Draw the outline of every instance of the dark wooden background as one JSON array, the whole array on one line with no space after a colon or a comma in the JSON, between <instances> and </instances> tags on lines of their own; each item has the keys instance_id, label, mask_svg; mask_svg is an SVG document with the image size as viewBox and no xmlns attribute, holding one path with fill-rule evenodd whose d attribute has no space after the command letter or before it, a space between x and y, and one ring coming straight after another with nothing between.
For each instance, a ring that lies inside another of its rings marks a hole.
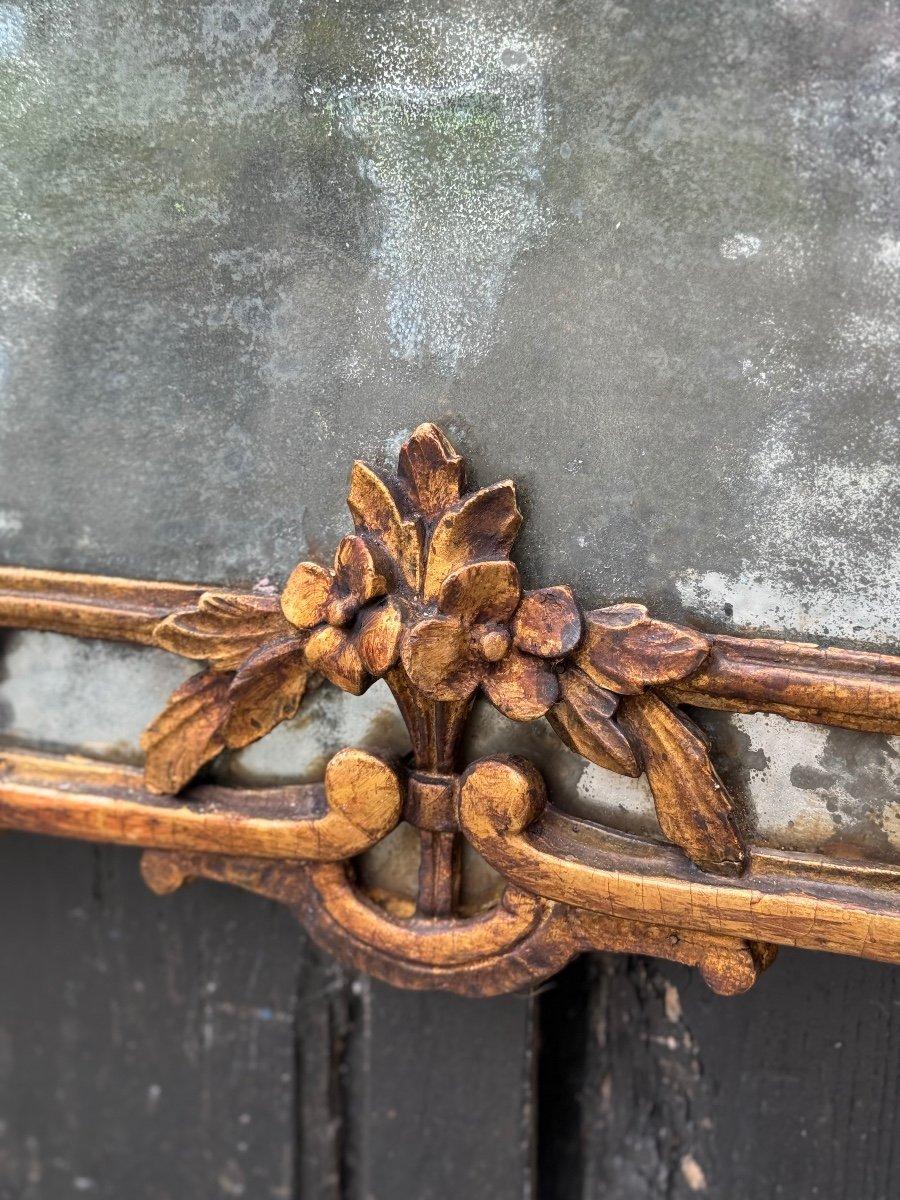
<instances>
[{"instance_id":1,"label":"dark wooden background","mask_svg":"<svg viewBox=\"0 0 900 1200\"><path fill-rule=\"evenodd\" d=\"M480 1197L502 1200L657 1200L665 1198L894 1200L900 1188L900 972L877 964L786 951L754 992L738 999L717 998L688 970L647 960L593 956L581 960L536 994L482 1001L395 991L346 971L319 955L286 912L259 898L201 883L165 900L153 896L141 883L136 853L11 835L0 838L0 1191L1 1200L126 1200L453 1200Z\"/></svg>"}]
</instances>

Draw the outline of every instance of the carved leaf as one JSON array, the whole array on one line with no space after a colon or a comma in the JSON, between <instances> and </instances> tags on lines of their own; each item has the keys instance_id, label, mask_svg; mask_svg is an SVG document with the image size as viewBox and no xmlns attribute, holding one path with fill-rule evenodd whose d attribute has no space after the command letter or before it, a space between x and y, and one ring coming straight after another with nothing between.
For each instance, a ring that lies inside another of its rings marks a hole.
<instances>
[{"instance_id":1,"label":"carved leaf","mask_svg":"<svg viewBox=\"0 0 900 1200\"><path fill-rule=\"evenodd\" d=\"M347 502L358 531L371 533L380 539L399 568L403 577L411 587L418 587L421 565L421 540L419 530L415 522L404 517L398 500L388 483L368 465L357 460L352 467Z\"/></svg>"},{"instance_id":2,"label":"carved leaf","mask_svg":"<svg viewBox=\"0 0 900 1200\"><path fill-rule=\"evenodd\" d=\"M613 720L619 703L617 696L593 684L583 672L571 667L560 676L561 699L548 714L549 722L563 742L576 752L601 767L632 777L638 777L643 770L634 748L626 735Z\"/></svg>"},{"instance_id":3,"label":"carved leaf","mask_svg":"<svg viewBox=\"0 0 900 1200\"><path fill-rule=\"evenodd\" d=\"M413 501L426 518L432 518L459 500L464 480L465 470L464 462L438 427L429 422L419 426L401 449L399 457L399 473L409 488Z\"/></svg>"},{"instance_id":4,"label":"carved leaf","mask_svg":"<svg viewBox=\"0 0 900 1200\"><path fill-rule=\"evenodd\" d=\"M257 651L243 664L231 683L228 695L230 711L224 726L224 737L227 747L235 749L248 745L263 736L280 723L295 716L305 691L308 677L304 654L304 640L297 638L267 644Z\"/></svg>"},{"instance_id":5,"label":"carved leaf","mask_svg":"<svg viewBox=\"0 0 900 1200\"><path fill-rule=\"evenodd\" d=\"M709 651L709 642L699 633L650 618L645 607L639 604L625 603L589 612L585 615L585 636L576 656L577 665L598 685L626 695L639 693L645 688L681 679L695 671Z\"/></svg>"},{"instance_id":6,"label":"carved leaf","mask_svg":"<svg viewBox=\"0 0 900 1200\"><path fill-rule=\"evenodd\" d=\"M154 642L165 649L191 659L207 660L216 671L233 671L263 642L292 633L291 626L283 615L278 598L245 593L205 592L200 598L196 607L171 614L154 629Z\"/></svg>"},{"instance_id":7,"label":"carved leaf","mask_svg":"<svg viewBox=\"0 0 900 1200\"><path fill-rule=\"evenodd\" d=\"M487 672L481 684L494 706L513 720L530 721L545 715L558 697L559 686L557 676L547 665L538 658L522 653L513 647L499 663Z\"/></svg>"},{"instance_id":8,"label":"carved leaf","mask_svg":"<svg viewBox=\"0 0 900 1200\"><path fill-rule=\"evenodd\" d=\"M360 606L375 597L383 595L387 590L387 583L377 572L371 552L363 538L358 536L350 536L342 539L336 553L334 567L338 584L345 593L354 598Z\"/></svg>"},{"instance_id":9,"label":"carved leaf","mask_svg":"<svg viewBox=\"0 0 900 1200\"><path fill-rule=\"evenodd\" d=\"M507 480L475 492L441 517L434 530L428 550L423 597L428 601L436 598L444 581L451 572L477 560L502 558L508 556L522 520L513 483Z\"/></svg>"},{"instance_id":10,"label":"carved leaf","mask_svg":"<svg viewBox=\"0 0 900 1200\"><path fill-rule=\"evenodd\" d=\"M173 693L164 709L142 734L141 744L146 753L145 780L148 789L159 794L177 794L206 762L215 757L225 746L223 728L230 710L228 693L232 678L229 674L208 670L195 675Z\"/></svg>"},{"instance_id":11,"label":"carved leaf","mask_svg":"<svg viewBox=\"0 0 900 1200\"><path fill-rule=\"evenodd\" d=\"M561 657L571 652L578 644L582 631L581 614L570 588L559 585L538 590L526 592L516 613L513 629L516 644L527 653L544 657Z\"/></svg>"},{"instance_id":12,"label":"carved leaf","mask_svg":"<svg viewBox=\"0 0 900 1200\"><path fill-rule=\"evenodd\" d=\"M703 870L723 875L738 875L746 868L747 854L734 805L712 764L703 738L683 715L673 709L654 693L649 691L641 695L626 697L620 704L620 720L641 748L645 768L663 834Z\"/></svg>"}]
</instances>

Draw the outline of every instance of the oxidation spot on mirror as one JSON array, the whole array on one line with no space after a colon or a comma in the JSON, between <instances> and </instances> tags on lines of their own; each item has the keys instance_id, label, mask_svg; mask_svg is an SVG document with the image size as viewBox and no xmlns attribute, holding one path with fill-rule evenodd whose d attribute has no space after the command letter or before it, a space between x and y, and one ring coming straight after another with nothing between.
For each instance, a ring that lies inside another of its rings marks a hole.
<instances>
[{"instance_id":1,"label":"oxidation spot on mirror","mask_svg":"<svg viewBox=\"0 0 900 1200\"><path fill-rule=\"evenodd\" d=\"M145 727L155 718L165 698L197 670L196 665L162 651L117 643L67 637L50 633L26 631L6 634L0 695L3 717L3 738L47 749L79 752L124 763L141 763L140 735Z\"/></svg>"},{"instance_id":2,"label":"oxidation spot on mirror","mask_svg":"<svg viewBox=\"0 0 900 1200\"><path fill-rule=\"evenodd\" d=\"M509 720L484 700L478 699L464 744L465 757L468 762L498 754L522 755L538 764L547 787L548 795L554 805L569 814L623 830L655 837L661 836L651 792L644 778L635 780L597 767L565 747L545 720L523 723Z\"/></svg>"},{"instance_id":3,"label":"oxidation spot on mirror","mask_svg":"<svg viewBox=\"0 0 900 1200\"><path fill-rule=\"evenodd\" d=\"M371 899L395 916L410 916L414 912L418 891L421 839L420 832L404 821L390 834L356 860L357 879ZM466 841L460 838L460 886L458 911L461 916L473 915L498 903L506 882Z\"/></svg>"},{"instance_id":4,"label":"oxidation spot on mirror","mask_svg":"<svg viewBox=\"0 0 900 1200\"><path fill-rule=\"evenodd\" d=\"M839 858L862 858L892 863L900 862L900 738L796 722L773 714L732 714L695 711L691 713L711 735L714 760L726 786L748 806L756 843L778 849L820 852Z\"/></svg>"},{"instance_id":5,"label":"oxidation spot on mirror","mask_svg":"<svg viewBox=\"0 0 900 1200\"><path fill-rule=\"evenodd\" d=\"M399 916L410 916L414 910L417 895L421 837L417 829L404 822L356 860L357 879L373 901Z\"/></svg>"},{"instance_id":6,"label":"oxidation spot on mirror","mask_svg":"<svg viewBox=\"0 0 900 1200\"><path fill-rule=\"evenodd\" d=\"M428 355L444 370L453 371L464 359L479 360L491 345L496 310L519 254L543 237L547 224L541 203L548 120L546 75L550 56L549 39L516 15L463 6L462 11L422 12L419 8L396 6L386 15L357 13L337 20L347 62L338 82L321 88L323 105L339 134L349 142L359 178L371 189L371 263L378 286L367 302L383 305L392 355L415 362Z\"/></svg>"},{"instance_id":7,"label":"oxidation spot on mirror","mask_svg":"<svg viewBox=\"0 0 900 1200\"><path fill-rule=\"evenodd\" d=\"M322 780L328 759L345 747L356 747L399 759L411 752L409 737L389 689L383 681L377 681L361 698L349 695L326 683L306 696L298 714L294 719L279 726L264 738L239 752L223 755L213 767L214 776L219 782L254 786Z\"/></svg>"}]
</instances>

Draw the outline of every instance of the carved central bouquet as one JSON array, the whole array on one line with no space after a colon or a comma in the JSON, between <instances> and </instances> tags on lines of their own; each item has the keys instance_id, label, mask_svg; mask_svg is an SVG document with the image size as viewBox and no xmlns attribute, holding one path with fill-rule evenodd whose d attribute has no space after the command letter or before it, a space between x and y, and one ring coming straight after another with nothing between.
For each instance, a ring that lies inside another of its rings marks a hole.
<instances>
[{"instance_id":1,"label":"carved central bouquet","mask_svg":"<svg viewBox=\"0 0 900 1200\"><path fill-rule=\"evenodd\" d=\"M156 628L156 644L188 657L207 661L209 667L179 689L145 735L148 787L173 794L222 749L244 747L296 713L312 672L356 696L384 677L396 698L410 733L417 771L453 774L461 733L479 688L499 711L518 722L546 718L567 746L602 767L635 777L646 771L664 834L706 870L737 874L744 866L745 852L730 800L710 761L703 736L665 697L661 689L696 672L710 650L707 640L696 632L651 619L642 605L627 603L583 613L568 586L524 590L510 553L522 520L511 480L464 494L464 462L437 427L426 423L402 446L397 474L382 473L359 461L352 468L348 498L356 532L340 541L332 568L306 562L294 568L280 597L234 592L205 592L196 607L169 616Z\"/></svg>"}]
</instances>

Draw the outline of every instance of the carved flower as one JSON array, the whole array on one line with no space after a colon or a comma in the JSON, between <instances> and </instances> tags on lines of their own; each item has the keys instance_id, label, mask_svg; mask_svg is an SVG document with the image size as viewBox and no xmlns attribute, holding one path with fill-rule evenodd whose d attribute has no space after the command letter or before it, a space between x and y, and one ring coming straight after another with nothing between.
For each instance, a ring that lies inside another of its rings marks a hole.
<instances>
[{"instance_id":1,"label":"carved flower","mask_svg":"<svg viewBox=\"0 0 900 1200\"><path fill-rule=\"evenodd\" d=\"M209 665L177 691L144 735L147 785L154 791L175 792L221 749L246 746L295 713L312 670L354 695L363 692L374 677L385 675L408 722L417 754L450 757L462 723L433 712L418 720L426 700L465 703L480 686L500 712L523 722L546 715L563 742L594 763L634 777L646 772L663 834L706 870L739 872L747 859L737 812L715 771L702 735L660 689L692 675L710 652L710 642L696 632L651 619L641 604L621 604L582 614L567 586L524 592L510 555L522 518L510 479L465 494L463 461L436 425L420 426L401 448L396 474L354 462L347 496L356 532L340 542L332 571L309 562L297 566L280 598L250 593L204 593L195 606L172 614L153 630L155 644Z\"/></svg>"},{"instance_id":2,"label":"carved flower","mask_svg":"<svg viewBox=\"0 0 900 1200\"><path fill-rule=\"evenodd\" d=\"M282 612L291 624L309 633L305 651L307 664L342 689L357 695L366 690L373 678L383 673L396 661L401 630L401 616L397 605L390 599L376 605L371 603L386 595L388 588L386 580L377 570L371 551L362 536L354 535L342 539L336 554L333 571L310 562L298 564L288 580L281 597Z\"/></svg>"},{"instance_id":3,"label":"carved flower","mask_svg":"<svg viewBox=\"0 0 900 1200\"><path fill-rule=\"evenodd\" d=\"M403 662L412 683L437 700L461 700L470 696L480 685L497 708L512 719L527 721L544 715L558 698L558 681L552 663L574 649L581 635L581 616L570 589L560 586L528 592L523 596L516 566L509 560L470 563L450 572L443 580L437 596L437 615L422 619L410 629L403 646Z\"/></svg>"}]
</instances>

